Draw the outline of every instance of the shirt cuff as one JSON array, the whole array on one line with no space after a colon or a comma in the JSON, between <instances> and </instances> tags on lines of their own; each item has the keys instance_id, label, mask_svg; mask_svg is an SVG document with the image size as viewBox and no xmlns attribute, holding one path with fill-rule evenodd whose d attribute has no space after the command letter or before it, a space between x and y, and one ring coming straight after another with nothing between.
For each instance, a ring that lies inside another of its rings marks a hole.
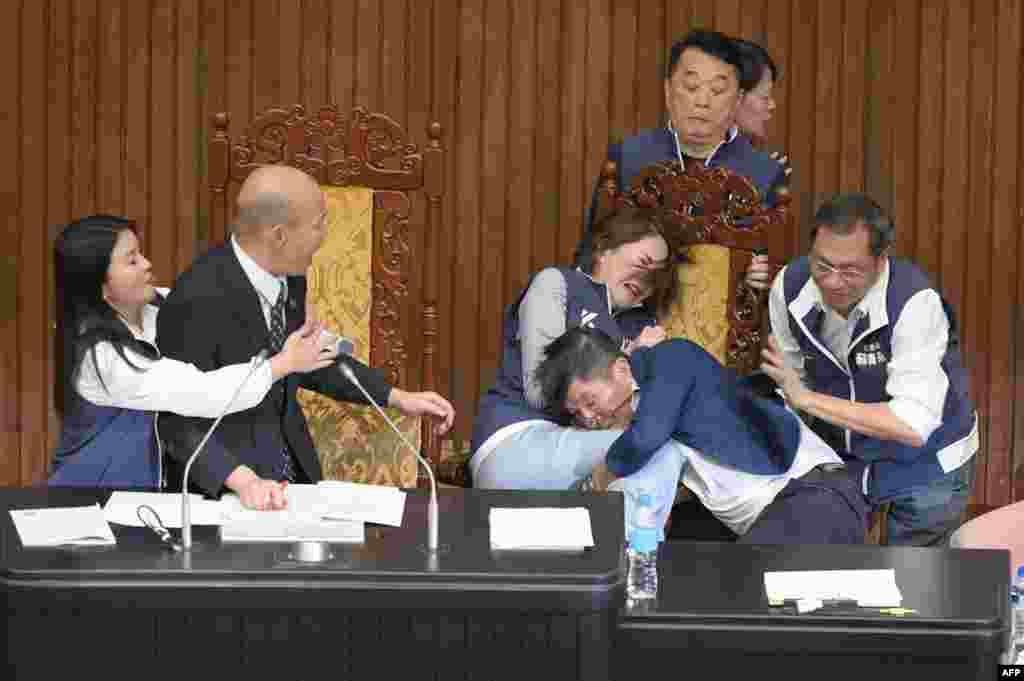
<instances>
[{"instance_id":1,"label":"shirt cuff","mask_svg":"<svg viewBox=\"0 0 1024 681\"><path fill-rule=\"evenodd\" d=\"M896 416L917 433L923 441L927 441L930 436L941 424L941 418L936 417L933 412L914 401L906 398L893 398L888 402L888 406Z\"/></svg>"}]
</instances>

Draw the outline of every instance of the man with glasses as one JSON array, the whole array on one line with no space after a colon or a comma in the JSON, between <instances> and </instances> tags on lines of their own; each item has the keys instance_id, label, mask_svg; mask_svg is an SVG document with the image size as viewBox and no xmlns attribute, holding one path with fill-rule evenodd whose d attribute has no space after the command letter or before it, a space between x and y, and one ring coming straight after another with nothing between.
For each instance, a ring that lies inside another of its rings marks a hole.
<instances>
[{"instance_id":1,"label":"man with glasses","mask_svg":"<svg viewBox=\"0 0 1024 681\"><path fill-rule=\"evenodd\" d=\"M953 312L923 271L912 263L888 256L895 237L895 226L876 202L863 194L837 194L816 211L810 254L788 264L775 279L769 298L773 337L764 351L762 369L775 380L788 401L841 456L872 506L893 502L886 520L888 543L908 545L942 545L956 527L971 492L978 439L976 411L968 392L968 377L961 362L958 332Z\"/></svg>"}]
</instances>

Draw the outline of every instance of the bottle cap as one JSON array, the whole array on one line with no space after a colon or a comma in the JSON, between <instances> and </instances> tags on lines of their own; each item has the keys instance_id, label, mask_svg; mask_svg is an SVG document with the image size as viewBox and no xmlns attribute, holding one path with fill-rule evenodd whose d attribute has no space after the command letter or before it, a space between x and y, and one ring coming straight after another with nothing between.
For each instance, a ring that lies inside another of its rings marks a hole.
<instances>
[{"instance_id":1,"label":"bottle cap","mask_svg":"<svg viewBox=\"0 0 1024 681\"><path fill-rule=\"evenodd\" d=\"M1021 565L1018 569L1016 574L1018 578L1024 578L1024 565Z\"/></svg>"}]
</instances>

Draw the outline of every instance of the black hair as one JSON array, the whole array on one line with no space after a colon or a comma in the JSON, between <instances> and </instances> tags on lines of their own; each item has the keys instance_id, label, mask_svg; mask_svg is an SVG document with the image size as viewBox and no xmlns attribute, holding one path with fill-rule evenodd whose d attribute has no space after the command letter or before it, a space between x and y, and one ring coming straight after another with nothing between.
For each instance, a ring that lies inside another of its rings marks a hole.
<instances>
[{"instance_id":1,"label":"black hair","mask_svg":"<svg viewBox=\"0 0 1024 681\"><path fill-rule=\"evenodd\" d=\"M55 264L59 327L58 340L60 348L56 385L59 405L66 411L74 404L76 392L74 386L86 353L89 353L102 385L107 389L96 360L95 347L98 343L109 342L124 361L137 370L143 370L130 362L124 348L129 347L143 356L155 359L158 355L152 347L135 339L127 325L103 297L103 286L107 279L112 253L120 234L125 231L135 231L135 223L123 217L100 214L86 217L66 225L55 244Z\"/></svg>"},{"instance_id":2,"label":"black hair","mask_svg":"<svg viewBox=\"0 0 1024 681\"><path fill-rule=\"evenodd\" d=\"M689 48L695 48L734 67L736 73L737 81L741 81L742 77L743 62L734 40L720 32L698 29L690 32L682 39L674 43L670 50L665 76L666 80L671 79L675 72L683 52Z\"/></svg>"},{"instance_id":3,"label":"black hair","mask_svg":"<svg viewBox=\"0 0 1024 681\"><path fill-rule=\"evenodd\" d=\"M570 383L580 379L587 380L608 371L617 359L625 356L613 339L601 330L575 325L545 347L545 357L535 371L535 381L540 388L547 410L565 417L565 403Z\"/></svg>"},{"instance_id":4,"label":"black hair","mask_svg":"<svg viewBox=\"0 0 1024 681\"><path fill-rule=\"evenodd\" d=\"M749 92L756 88L764 76L766 69L771 72L773 81L778 81L780 77L778 67L766 49L757 43L740 38L734 38L734 43L741 58L740 81L740 88L745 92Z\"/></svg>"},{"instance_id":5,"label":"black hair","mask_svg":"<svg viewBox=\"0 0 1024 681\"><path fill-rule=\"evenodd\" d=\"M820 226L826 226L841 234L849 234L860 224L864 224L871 232L870 246L872 255L879 256L895 242L896 234L895 224L886 214L879 204L864 193L841 193L830 196L817 210L814 217L814 226L811 232L811 243L813 243Z\"/></svg>"}]
</instances>

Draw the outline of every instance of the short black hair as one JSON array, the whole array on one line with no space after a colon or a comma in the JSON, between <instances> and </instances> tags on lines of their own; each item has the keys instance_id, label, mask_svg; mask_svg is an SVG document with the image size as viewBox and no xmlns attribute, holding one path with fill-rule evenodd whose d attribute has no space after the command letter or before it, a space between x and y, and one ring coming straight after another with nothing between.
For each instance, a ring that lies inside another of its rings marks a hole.
<instances>
[{"instance_id":1,"label":"short black hair","mask_svg":"<svg viewBox=\"0 0 1024 681\"><path fill-rule=\"evenodd\" d=\"M575 325L546 346L544 359L535 371L535 381L540 388L547 410L564 417L568 388L573 381L580 379L590 379L602 372L607 372L617 359L625 356L616 342L603 331Z\"/></svg>"},{"instance_id":2,"label":"short black hair","mask_svg":"<svg viewBox=\"0 0 1024 681\"><path fill-rule=\"evenodd\" d=\"M770 71L774 82L779 79L779 71L775 62L764 47L756 43L740 38L735 38L734 42L741 59L742 64L740 72L740 88L745 92L750 92L761 82L766 69Z\"/></svg>"},{"instance_id":3,"label":"short black hair","mask_svg":"<svg viewBox=\"0 0 1024 681\"><path fill-rule=\"evenodd\" d=\"M665 75L666 80L671 79L675 72L683 52L689 48L695 48L734 67L738 82L742 79L743 62L734 40L721 32L697 29L687 34L683 39L675 42L671 47Z\"/></svg>"},{"instance_id":4,"label":"short black hair","mask_svg":"<svg viewBox=\"0 0 1024 681\"><path fill-rule=\"evenodd\" d=\"M862 222L871 232L870 248L873 255L877 257L895 242L896 234L895 224L878 203L863 193L840 193L832 196L823 203L817 210L814 217L814 226L811 232L811 243L813 244L820 226L826 226L842 234L849 234Z\"/></svg>"}]
</instances>

